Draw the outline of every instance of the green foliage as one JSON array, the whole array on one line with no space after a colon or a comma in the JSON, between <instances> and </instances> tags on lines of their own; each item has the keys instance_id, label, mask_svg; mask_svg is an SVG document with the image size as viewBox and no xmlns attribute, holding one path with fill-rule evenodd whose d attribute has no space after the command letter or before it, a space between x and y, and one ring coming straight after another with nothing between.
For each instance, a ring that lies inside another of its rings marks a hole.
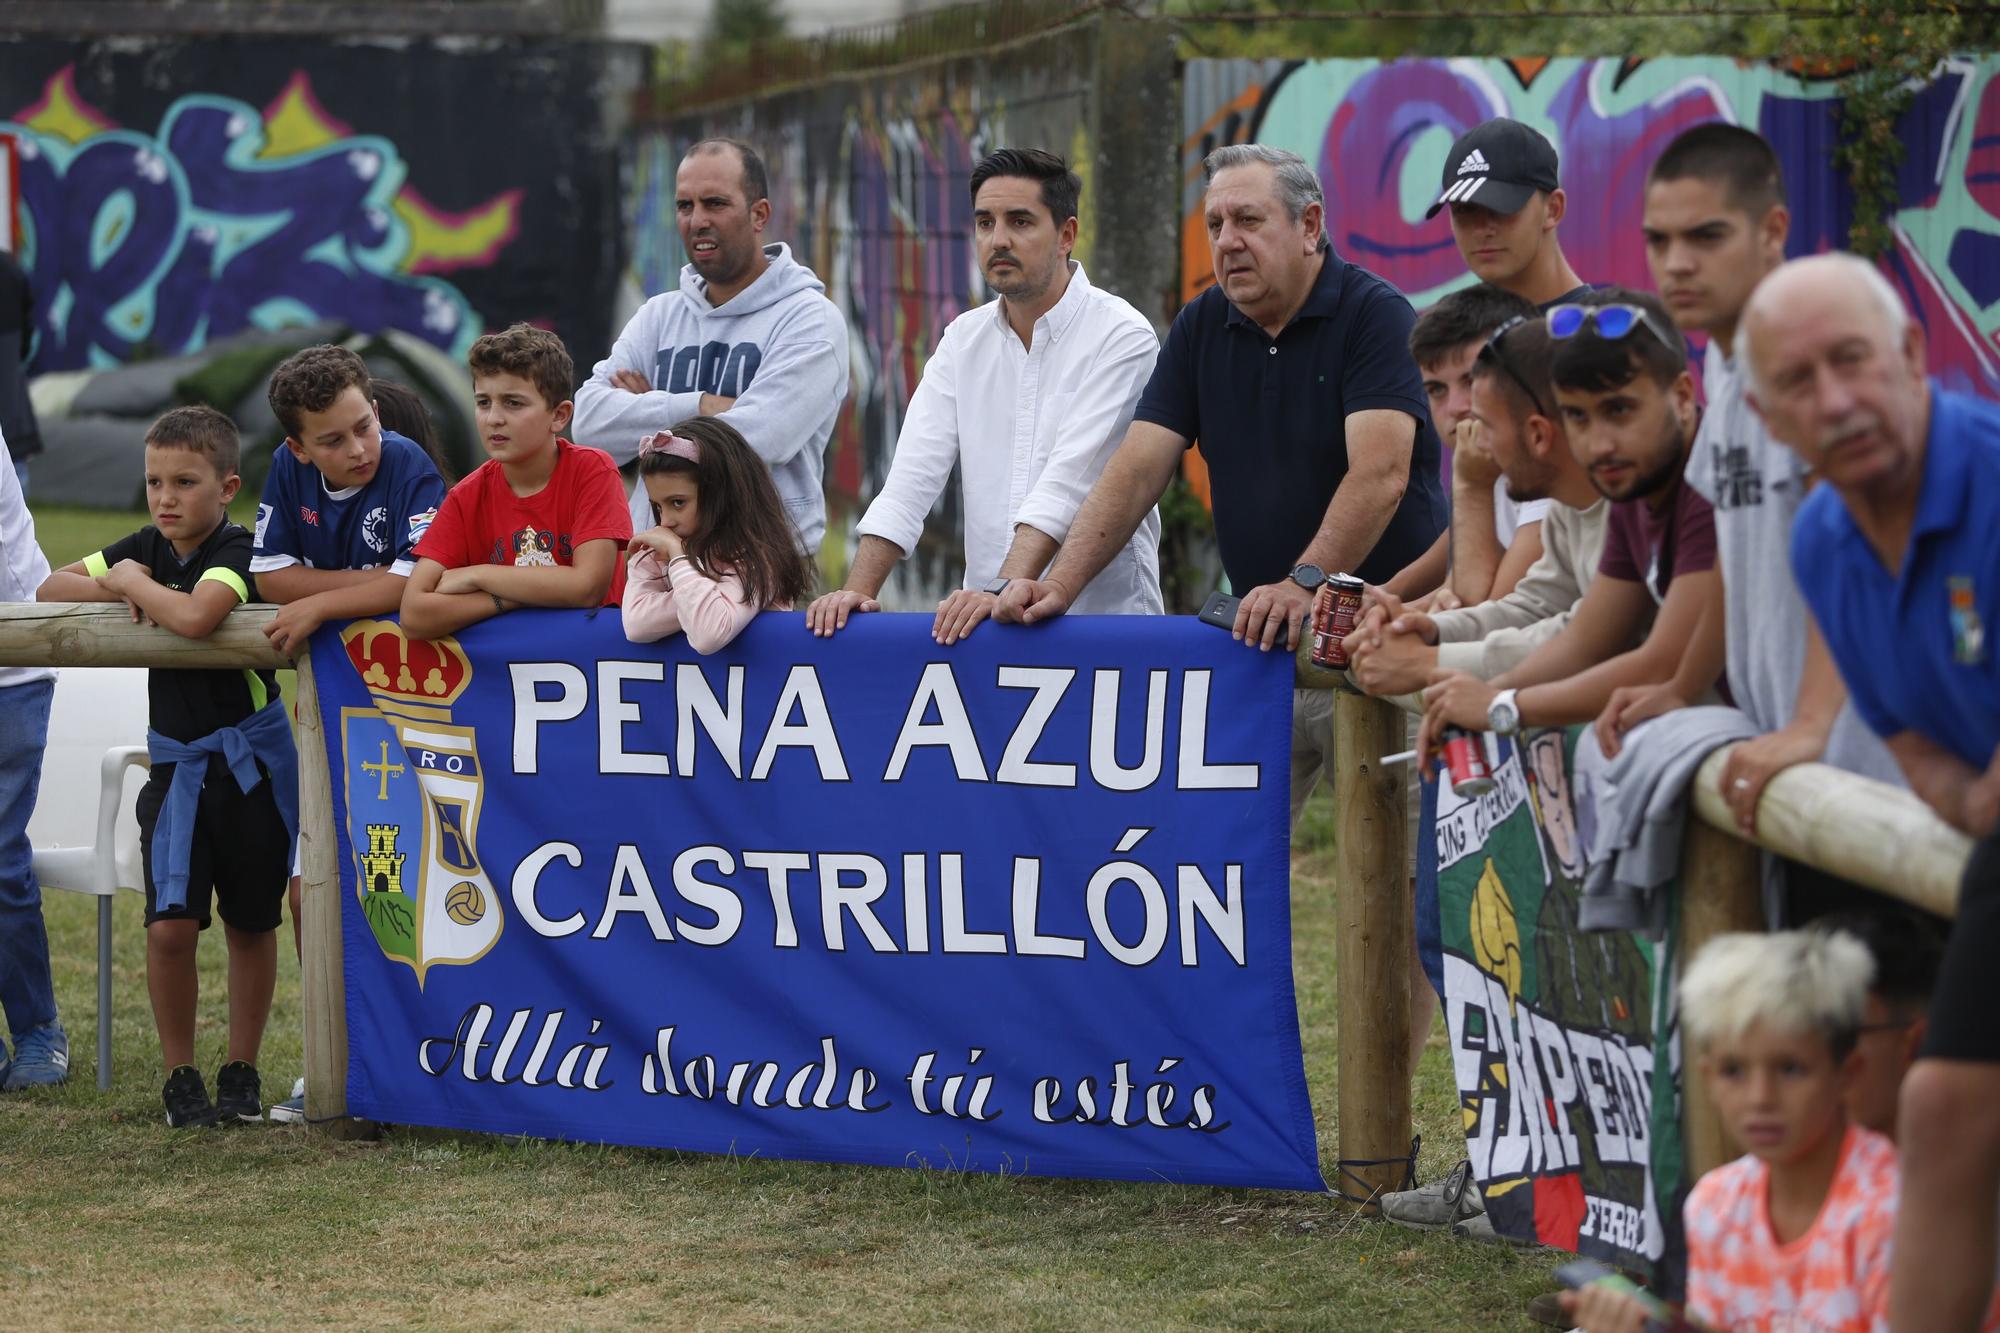
<instances>
[{"instance_id":1,"label":"green foliage","mask_svg":"<svg viewBox=\"0 0 2000 1333\"><path fill-rule=\"evenodd\" d=\"M746 60L761 48L784 42L787 37L788 20L781 0L713 0L701 45L702 63Z\"/></svg>"},{"instance_id":2,"label":"green foliage","mask_svg":"<svg viewBox=\"0 0 2000 1333\"><path fill-rule=\"evenodd\" d=\"M1160 500L1161 530L1159 572L1166 611L1172 614L1195 614L1219 582L1219 563L1215 552L1212 516L1183 478L1176 477Z\"/></svg>"},{"instance_id":3,"label":"green foliage","mask_svg":"<svg viewBox=\"0 0 2000 1333\"><path fill-rule=\"evenodd\" d=\"M1965 15L1954 5L1917 13L1903 0L1850 0L1850 11L1838 19L1801 25L1786 43L1786 53L1805 67L1837 72L1844 101L1840 140L1834 152L1834 161L1846 171L1857 200L1848 243L1854 252L1873 258L1894 248L1894 222L1899 203L1896 177L1906 151L1897 134L1897 123L1949 53L1974 36Z\"/></svg>"}]
</instances>

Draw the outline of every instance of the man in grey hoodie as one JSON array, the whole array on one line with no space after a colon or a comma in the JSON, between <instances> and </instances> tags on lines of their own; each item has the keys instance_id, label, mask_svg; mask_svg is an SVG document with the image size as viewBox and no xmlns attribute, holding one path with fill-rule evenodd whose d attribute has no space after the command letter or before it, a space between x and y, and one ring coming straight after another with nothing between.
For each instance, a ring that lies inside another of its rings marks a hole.
<instances>
[{"instance_id":1,"label":"man in grey hoodie","mask_svg":"<svg viewBox=\"0 0 2000 1333\"><path fill-rule=\"evenodd\" d=\"M850 383L846 325L817 276L793 259L787 245L760 241L771 215L766 168L755 150L736 140L711 139L690 146L675 177L678 230L688 257L678 289L652 297L629 321L610 354L575 393L574 439L625 463L635 457L642 438L697 415L719 415L740 432L769 468L807 556L815 557L825 531L824 454ZM655 525L643 488L632 499L635 530Z\"/></svg>"}]
</instances>

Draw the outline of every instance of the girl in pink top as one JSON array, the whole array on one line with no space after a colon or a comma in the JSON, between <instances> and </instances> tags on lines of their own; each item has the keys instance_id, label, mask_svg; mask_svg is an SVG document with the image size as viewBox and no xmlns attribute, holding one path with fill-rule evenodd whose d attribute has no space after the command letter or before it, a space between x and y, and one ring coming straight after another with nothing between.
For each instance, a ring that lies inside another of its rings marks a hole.
<instances>
[{"instance_id":1,"label":"girl in pink top","mask_svg":"<svg viewBox=\"0 0 2000 1333\"><path fill-rule=\"evenodd\" d=\"M789 610L809 589L811 572L765 464L734 428L715 417L696 417L641 443L639 479L649 495L657 525L631 538L627 585L621 608L624 631L633 642L652 642L682 631L697 653L711 654L732 641L761 609Z\"/></svg>"}]
</instances>

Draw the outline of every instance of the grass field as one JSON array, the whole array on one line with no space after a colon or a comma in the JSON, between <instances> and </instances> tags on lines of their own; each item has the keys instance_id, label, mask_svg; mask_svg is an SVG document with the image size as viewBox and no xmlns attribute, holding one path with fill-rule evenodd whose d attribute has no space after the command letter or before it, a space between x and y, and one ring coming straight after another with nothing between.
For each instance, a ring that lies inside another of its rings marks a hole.
<instances>
[{"instance_id":1,"label":"grass field","mask_svg":"<svg viewBox=\"0 0 2000 1333\"><path fill-rule=\"evenodd\" d=\"M178 1134L163 1127L158 1056L145 997L140 901L124 894L116 904L114 1088L94 1090L94 904L57 892L46 902L61 1007L72 1036L73 1081L61 1090L0 1097L0 1308L24 1325L54 1328L292 1324L583 1327L670 1323L758 1327L1304 1327L1349 1330L1524 1328L1523 1301L1547 1287L1555 1257L1392 1228L1313 1195L804 1164L408 1131L365 1144L334 1143L289 1126ZM1331 1177L1336 1135L1330 808L1322 791L1297 841L1294 865L1295 962L1302 1032L1325 1169ZM1441 1031L1423 1058L1416 1097L1425 1180L1441 1175L1463 1148ZM267 1100L284 1096L300 1068L299 984L287 937L263 1065ZM144 520L47 511L39 535L54 560L74 559ZM223 1055L223 949L204 942L199 1060L211 1078Z\"/></svg>"}]
</instances>

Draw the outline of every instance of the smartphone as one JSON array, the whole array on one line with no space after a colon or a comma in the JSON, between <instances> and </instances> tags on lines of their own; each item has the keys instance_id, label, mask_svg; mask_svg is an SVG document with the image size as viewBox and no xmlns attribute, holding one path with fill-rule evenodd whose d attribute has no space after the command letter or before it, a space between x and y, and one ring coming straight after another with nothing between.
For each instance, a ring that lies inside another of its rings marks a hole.
<instances>
[{"instance_id":1,"label":"smartphone","mask_svg":"<svg viewBox=\"0 0 2000 1333\"><path fill-rule=\"evenodd\" d=\"M1242 598L1217 591L1210 595L1199 614L1199 621L1226 630L1233 630ZM1289 651L1289 626L1281 624L1276 644L1278 648Z\"/></svg>"}]
</instances>

